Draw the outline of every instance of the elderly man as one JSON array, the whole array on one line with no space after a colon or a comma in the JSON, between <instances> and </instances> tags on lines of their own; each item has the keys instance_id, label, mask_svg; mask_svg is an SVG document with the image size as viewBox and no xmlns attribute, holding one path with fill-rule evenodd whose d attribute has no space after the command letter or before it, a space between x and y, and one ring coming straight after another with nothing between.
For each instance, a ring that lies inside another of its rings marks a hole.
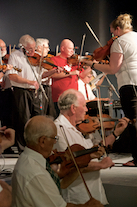
<instances>
[{"instance_id":1,"label":"elderly man","mask_svg":"<svg viewBox=\"0 0 137 207\"><path fill-rule=\"evenodd\" d=\"M58 73L60 73L62 69L60 70L59 68L55 68L48 70L46 68L42 67L44 65L42 64L41 65L40 71L41 70L43 71L42 76L42 85L48 98L48 102L44 97L44 96L42 97L43 101L43 105L45 105L46 106L42 109L44 110L43 114L49 115L55 118L56 116L56 112L54 106L54 104L52 98L51 86L52 82L51 78L53 74ZM49 46L49 40L47 39L41 38L37 38L36 41L36 49L35 53L39 54L41 58L41 63L44 63L43 62L44 58L47 56L49 51L50 51Z\"/></svg>"},{"instance_id":2,"label":"elderly man","mask_svg":"<svg viewBox=\"0 0 137 207\"><path fill-rule=\"evenodd\" d=\"M46 159L51 153L53 146L58 139L56 126L52 120L44 116L35 116L28 121L25 126L24 135L27 145L22 153L19 158L14 170L12 180L13 196L13 200L12 207L27 207L31 206L44 207L42 206L49 207L73 207L77 206L84 207L102 207L102 204L94 199L90 199L89 201L82 205L77 205L69 203L67 204L63 199L60 193L60 188L58 176L51 169L49 164Z\"/></svg>"},{"instance_id":3,"label":"elderly man","mask_svg":"<svg viewBox=\"0 0 137 207\"><path fill-rule=\"evenodd\" d=\"M4 150L8 148L14 144L15 140L15 132L14 130L10 128L3 127L1 128L0 129L0 154L4 152ZM11 191L12 191L11 186L10 186L5 182L1 180L0 181L0 207L10 207L11 205L12 200L12 196Z\"/></svg>"},{"instance_id":4,"label":"elderly man","mask_svg":"<svg viewBox=\"0 0 137 207\"><path fill-rule=\"evenodd\" d=\"M36 44L34 38L29 35L24 35L20 38L19 43L22 49L12 52L9 59L9 63L10 63L18 68L22 70L22 72L14 71L16 70L10 70L7 74L11 82L12 88L13 86L14 104L14 117L13 117L15 132L16 130L16 136L20 147L22 150L22 146L25 146L25 143L23 135L24 127L25 123L29 120L30 117L41 114L39 95L40 93L39 88L39 84L37 81L36 77L39 78L39 74L35 69L34 73L33 71L27 60L26 55L26 53L29 57L34 55L35 49Z\"/></svg>"},{"instance_id":5,"label":"elderly man","mask_svg":"<svg viewBox=\"0 0 137 207\"><path fill-rule=\"evenodd\" d=\"M82 93L73 89L70 89L61 94L58 100L58 105L61 113L54 123L56 124L57 130L57 134L60 138L58 143L54 144L58 151L64 151L68 146L66 141L65 134L68 140L70 146L74 144L78 144L82 146L87 149L93 146L91 139L85 139L80 131L76 130L76 125L80 123L84 120L84 117L87 110L86 106L86 102L84 97ZM83 174L88 187L93 197L98 200L104 205L108 204L105 194L100 177L99 169L105 169L112 166L114 164L109 157L105 157L99 162L96 160L91 160L86 168L84 169ZM85 203L88 199L88 195L84 187L80 177L78 177L74 182L65 189L62 190L62 194L65 201L77 204L81 203ZM112 133L107 139L107 144L114 142L116 136L117 136L127 127L128 119L122 120L116 128L113 135Z\"/></svg>"},{"instance_id":6,"label":"elderly man","mask_svg":"<svg viewBox=\"0 0 137 207\"><path fill-rule=\"evenodd\" d=\"M2 69L0 69L0 115L1 125L4 126L11 127L12 125L12 95L12 91L10 87L11 86L9 80L7 82L5 78L8 70L12 69L13 66L11 65L7 65L7 67L4 65L0 67L5 67ZM7 49L6 44L1 38L0 41L0 62L2 59L2 64L5 59L7 53ZM7 58L6 61L7 63Z\"/></svg>"}]
</instances>

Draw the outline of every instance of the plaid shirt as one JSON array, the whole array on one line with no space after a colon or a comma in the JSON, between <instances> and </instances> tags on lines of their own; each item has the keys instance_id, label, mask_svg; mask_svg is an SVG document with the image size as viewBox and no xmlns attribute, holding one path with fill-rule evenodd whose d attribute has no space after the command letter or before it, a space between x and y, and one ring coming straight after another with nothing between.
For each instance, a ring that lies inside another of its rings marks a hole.
<instances>
[{"instance_id":1,"label":"plaid shirt","mask_svg":"<svg viewBox=\"0 0 137 207\"><path fill-rule=\"evenodd\" d=\"M46 169L50 174L52 178L57 186L60 192L61 192L60 184L60 180L57 174L57 173L54 172L51 167L48 161L46 159Z\"/></svg>"}]
</instances>

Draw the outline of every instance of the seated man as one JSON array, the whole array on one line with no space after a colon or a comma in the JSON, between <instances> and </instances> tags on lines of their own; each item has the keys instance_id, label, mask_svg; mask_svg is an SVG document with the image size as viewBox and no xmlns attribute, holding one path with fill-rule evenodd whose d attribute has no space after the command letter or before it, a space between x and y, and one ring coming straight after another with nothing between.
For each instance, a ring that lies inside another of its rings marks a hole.
<instances>
[{"instance_id":1,"label":"seated man","mask_svg":"<svg viewBox=\"0 0 137 207\"><path fill-rule=\"evenodd\" d=\"M83 77L81 76L78 81L78 90L84 95L86 102L93 101L97 101L98 99L94 94L92 90L93 90L92 87L93 86L90 86L91 79L93 75L93 71L91 70L89 69L91 69L90 66L85 67L87 68L89 72ZM98 80L97 86L101 85L103 81L105 76L103 76L99 82ZM109 98L101 98L98 100L103 101L109 101Z\"/></svg>"},{"instance_id":2,"label":"seated man","mask_svg":"<svg viewBox=\"0 0 137 207\"><path fill-rule=\"evenodd\" d=\"M1 129L0 127L0 154L4 152L3 151L13 145L15 140L15 132L14 130L9 128L7 130L6 127L2 127ZM11 205L12 200L12 196L11 192L12 190L11 186L10 186L5 182L1 180L0 181L0 207L10 207Z\"/></svg>"},{"instance_id":3,"label":"seated man","mask_svg":"<svg viewBox=\"0 0 137 207\"><path fill-rule=\"evenodd\" d=\"M44 116L35 116L26 123L24 133L24 137L27 145L22 153L19 158L14 170L12 180L12 185L13 199L12 206L17 207L26 207L30 206L41 207L71 207L102 207L102 204L98 201L92 198L86 203L81 205L77 205L69 203L67 204L62 197L60 193L60 184L58 176L54 172L50 167L49 163L47 162L46 158L48 158L51 153L53 146L58 139L56 126L52 120Z\"/></svg>"},{"instance_id":4,"label":"seated man","mask_svg":"<svg viewBox=\"0 0 137 207\"><path fill-rule=\"evenodd\" d=\"M68 146L66 141L66 137L67 137L69 145L78 144L82 146L86 149L93 147L93 143L92 143L91 139L85 139L80 131L77 130L76 125L82 122L84 119L85 114L87 110L86 103L85 99L82 93L78 91L73 89L69 89L61 94L58 100L58 106L60 110L60 114L58 118L56 119L54 123L56 124L57 130L57 134L59 137L59 141L55 144L55 148L59 151L65 151ZM83 173L85 180L90 191L92 196L99 201L104 205L108 204L105 194L100 177L100 173L99 170L101 169L105 169L112 166L114 164L110 158L111 157L104 157L99 163L98 160L91 160L88 165L84 170ZM62 195L66 202L69 202L77 204L84 203L88 200L88 195L83 185L82 181L80 177L77 177L77 179L65 189L62 190ZM115 132L114 132L117 137L126 128L128 123L128 119L125 119L124 124L118 125L120 127L116 127ZM115 139L114 133L108 136L111 139ZM108 143L110 143L110 140L108 140Z\"/></svg>"}]
</instances>

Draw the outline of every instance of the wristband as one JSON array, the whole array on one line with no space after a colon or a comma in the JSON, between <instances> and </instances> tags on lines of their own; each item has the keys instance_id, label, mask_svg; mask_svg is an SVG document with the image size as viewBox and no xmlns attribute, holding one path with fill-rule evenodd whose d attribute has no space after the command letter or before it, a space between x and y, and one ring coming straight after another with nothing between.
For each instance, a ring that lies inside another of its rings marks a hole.
<instances>
[{"instance_id":1,"label":"wristband","mask_svg":"<svg viewBox=\"0 0 137 207\"><path fill-rule=\"evenodd\" d=\"M114 132L114 130L112 133L115 138L115 140L118 140L120 136L116 136Z\"/></svg>"},{"instance_id":2,"label":"wristband","mask_svg":"<svg viewBox=\"0 0 137 207\"><path fill-rule=\"evenodd\" d=\"M94 66L95 63L93 63L91 67L91 69L95 70L93 69L95 69Z\"/></svg>"}]
</instances>

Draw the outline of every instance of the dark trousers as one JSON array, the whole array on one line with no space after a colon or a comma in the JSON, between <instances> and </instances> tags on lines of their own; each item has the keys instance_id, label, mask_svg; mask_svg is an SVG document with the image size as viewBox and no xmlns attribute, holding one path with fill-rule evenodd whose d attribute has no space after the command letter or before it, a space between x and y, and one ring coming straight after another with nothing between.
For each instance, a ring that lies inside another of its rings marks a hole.
<instances>
[{"instance_id":1,"label":"dark trousers","mask_svg":"<svg viewBox=\"0 0 137 207\"><path fill-rule=\"evenodd\" d=\"M43 93L43 102L44 106L43 111L44 109L43 113L46 115L52 116L55 120L56 116L56 111L54 107L54 104L52 99L52 95L51 86L49 85L43 85L43 87L48 98L48 102L45 98Z\"/></svg>"},{"instance_id":2,"label":"dark trousers","mask_svg":"<svg viewBox=\"0 0 137 207\"><path fill-rule=\"evenodd\" d=\"M41 104L40 95L41 91L38 90L37 92L37 96L36 97L35 90L30 90L24 89L17 87L13 87L13 93L14 97L13 101L14 109L13 107L14 113L13 120L14 124L14 128L16 132L16 138L19 143L23 146L25 146L26 145L23 134L24 132L24 127L27 121L32 117L38 115L42 115L43 113L41 110Z\"/></svg>"},{"instance_id":3,"label":"dark trousers","mask_svg":"<svg viewBox=\"0 0 137 207\"><path fill-rule=\"evenodd\" d=\"M134 91L134 89L132 85L124 85L126 86L122 86L119 91L120 95L120 99L123 111L124 111L125 116L131 120L136 119L137 119L137 99L135 91L136 89L137 92L137 86L135 86L135 89ZM137 125L136 123L132 125L130 123L129 125L126 130L125 130L121 136L121 139L118 141L119 145L121 141L121 143L121 146L123 141L123 143L127 143L127 146L129 150L132 154L133 158L137 164L137 129L136 125ZM125 145L124 146L125 148Z\"/></svg>"},{"instance_id":4,"label":"dark trousers","mask_svg":"<svg viewBox=\"0 0 137 207\"><path fill-rule=\"evenodd\" d=\"M12 102L13 96L13 94L11 88L10 88L3 90L4 89L0 89L0 114L1 126L13 127L12 126L13 123L12 118L12 111L13 113L12 109L13 109L12 105L13 101Z\"/></svg>"}]
</instances>

